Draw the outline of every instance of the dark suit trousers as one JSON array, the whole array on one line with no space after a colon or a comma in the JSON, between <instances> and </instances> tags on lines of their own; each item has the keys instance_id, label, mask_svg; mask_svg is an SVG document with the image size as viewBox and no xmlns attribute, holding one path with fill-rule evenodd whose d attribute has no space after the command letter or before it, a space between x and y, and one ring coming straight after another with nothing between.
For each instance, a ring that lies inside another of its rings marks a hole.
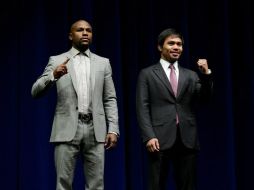
<instances>
[{"instance_id":1,"label":"dark suit trousers","mask_svg":"<svg viewBox=\"0 0 254 190\"><path fill-rule=\"evenodd\" d=\"M178 128L177 132L177 136L174 146L169 149L165 150L155 153L148 153L149 176L148 189L151 190L167 190L167 182L170 166L173 166L173 174L175 182L176 188L178 190L196 190L196 167L197 151L193 149L186 148L183 144L181 140L180 133Z\"/></svg>"}]
</instances>

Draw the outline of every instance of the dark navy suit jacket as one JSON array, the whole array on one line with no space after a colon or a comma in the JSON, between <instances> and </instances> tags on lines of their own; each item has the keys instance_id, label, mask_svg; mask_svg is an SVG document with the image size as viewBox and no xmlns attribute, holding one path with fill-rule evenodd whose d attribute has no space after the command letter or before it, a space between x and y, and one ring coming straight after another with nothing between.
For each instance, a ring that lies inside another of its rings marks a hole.
<instances>
[{"instance_id":1,"label":"dark navy suit jacket","mask_svg":"<svg viewBox=\"0 0 254 190\"><path fill-rule=\"evenodd\" d=\"M176 122L176 112L178 115L180 132L182 141L186 147L191 148L199 149L199 144L197 134L196 111L196 106L199 101L208 100L212 93L212 81L211 74L207 75L203 74L199 77L196 72L179 66L179 74L177 96L175 97L169 81L160 63L141 70L139 75L137 85L136 104L137 118L141 131L143 141L146 142L152 138L158 138L160 145L160 149L163 150L170 148L175 142L177 129Z\"/></svg>"}]
</instances>

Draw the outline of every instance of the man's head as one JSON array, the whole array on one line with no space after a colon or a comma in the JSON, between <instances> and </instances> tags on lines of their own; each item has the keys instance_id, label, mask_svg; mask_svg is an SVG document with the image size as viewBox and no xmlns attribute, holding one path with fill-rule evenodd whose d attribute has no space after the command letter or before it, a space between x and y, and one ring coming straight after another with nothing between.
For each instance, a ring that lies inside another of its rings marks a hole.
<instances>
[{"instance_id":1,"label":"man's head","mask_svg":"<svg viewBox=\"0 0 254 190\"><path fill-rule=\"evenodd\" d=\"M87 21L83 20L79 20L72 24L72 25L70 29L69 38L72 42L73 47L81 51L85 51L89 46L92 42L92 28L90 24Z\"/></svg>"},{"instance_id":2,"label":"man's head","mask_svg":"<svg viewBox=\"0 0 254 190\"><path fill-rule=\"evenodd\" d=\"M170 28L161 32L158 37L158 49L161 53L161 58L166 60L172 63L178 60L180 57L182 53L183 49L183 38L181 34L174 29Z\"/></svg>"}]
</instances>

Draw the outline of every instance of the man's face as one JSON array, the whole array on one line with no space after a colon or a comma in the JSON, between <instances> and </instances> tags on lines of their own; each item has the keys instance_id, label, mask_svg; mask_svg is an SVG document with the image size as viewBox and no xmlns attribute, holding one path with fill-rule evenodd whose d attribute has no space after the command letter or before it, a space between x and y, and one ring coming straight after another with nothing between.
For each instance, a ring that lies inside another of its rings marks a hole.
<instances>
[{"instance_id":1,"label":"man's face","mask_svg":"<svg viewBox=\"0 0 254 190\"><path fill-rule=\"evenodd\" d=\"M161 53L161 58L168 61L172 63L178 60L180 57L182 53L183 49L183 44L182 39L175 35L171 35L166 38L162 47L160 46L158 46L158 48Z\"/></svg>"},{"instance_id":2,"label":"man's face","mask_svg":"<svg viewBox=\"0 0 254 190\"><path fill-rule=\"evenodd\" d=\"M73 46L78 49L86 49L91 44L92 40L92 28L88 22L81 20L82 21L78 21L72 25L71 30L69 34L69 38L72 42Z\"/></svg>"}]
</instances>

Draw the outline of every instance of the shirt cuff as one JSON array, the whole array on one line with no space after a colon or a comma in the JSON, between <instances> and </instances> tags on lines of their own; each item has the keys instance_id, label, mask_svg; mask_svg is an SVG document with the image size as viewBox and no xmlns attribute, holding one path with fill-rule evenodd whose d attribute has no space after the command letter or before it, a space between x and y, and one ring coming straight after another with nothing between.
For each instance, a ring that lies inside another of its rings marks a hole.
<instances>
[{"instance_id":1,"label":"shirt cuff","mask_svg":"<svg viewBox=\"0 0 254 190\"><path fill-rule=\"evenodd\" d=\"M50 80L53 82L58 80L54 78L53 72L49 75L51 75L50 78Z\"/></svg>"},{"instance_id":2,"label":"shirt cuff","mask_svg":"<svg viewBox=\"0 0 254 190\"><path fill-rule=\"evenodd\" d=\"M115 132L108 132L108 134L115 134L118 138L119 136L119 134Z\"/></svg>"},{"instance_id":3,"label":"shirt cuff","mask_svg":"<svg viewBox=\"0 0 254 190\"><path fill-rule=\"evenodd\" d=\"M208 75L212 73L211 69L208 69L207 73L204 73Z\"/></svg>"}]
</instances>

